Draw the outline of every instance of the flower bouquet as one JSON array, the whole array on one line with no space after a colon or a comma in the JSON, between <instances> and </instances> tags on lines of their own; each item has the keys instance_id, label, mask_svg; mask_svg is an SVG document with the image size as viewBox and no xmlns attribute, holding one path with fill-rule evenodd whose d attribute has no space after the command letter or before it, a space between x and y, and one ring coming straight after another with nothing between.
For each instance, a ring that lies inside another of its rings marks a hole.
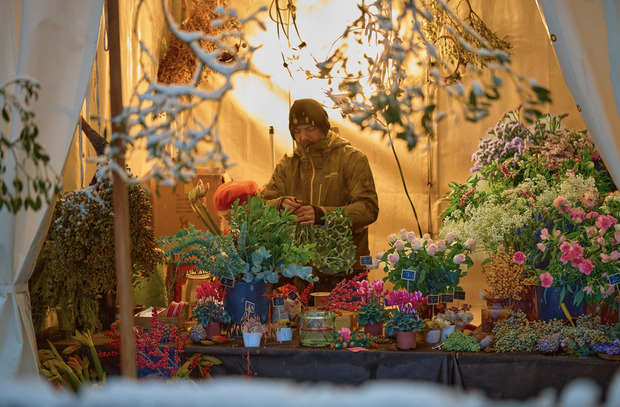
<instances>
[{"instance_id":1,"label":"flower bouquet","mask_svg":"<svg viewBox=\"0 0 620 407\"><path fill-rule=\"evenodd\" d=\"M584 302L595 303L606 301L616 309L618 298L616 285L611 282L609 276L618 273L617 265L620 258L620 251L616 248L620 240L620 225L615 217L607 213L612 205L600 206L596 188L588 188L583 195L574 200L559 195L552 203L557 215L550 228L543 228L538 235L539 241L534 249L527 254L519 251L514 254L513 261L518 264L524 264L528 272L544 290L554 287L559 290L559 301L564 302L567 295L573 296L572 305L578 305Z\"/></svg>"},{"instance_id":2,"label":"flower bouquet","mask_svg":"<svg viewBox=\"0 0 620 407\"><path fill-rule=\"evenodd\" d=\"M404 288L409 291L418 290L426 295L431 294L451 293L455 290L460 290L459 283L460 279L467 274L467 268L471 266L473 262L469 255L475 248L476 242L470 238L463 244L451 234L447 234L445 239L434 240L427 234L421 237L416 237L414 232L407 232L404 228L398 235L392 234L388 237L390 249L383 253L377 253L378 263L388 275L384 280L393 283L395 288ZM415 271L415 276L410 276L413 280L403 279L403 270Z\"/></svg>"}]
</instances>

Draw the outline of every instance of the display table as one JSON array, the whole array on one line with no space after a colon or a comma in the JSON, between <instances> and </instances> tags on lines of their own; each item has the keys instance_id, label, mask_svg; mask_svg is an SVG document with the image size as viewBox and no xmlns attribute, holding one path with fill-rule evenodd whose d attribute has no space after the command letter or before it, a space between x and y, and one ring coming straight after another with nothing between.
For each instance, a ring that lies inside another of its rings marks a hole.
<instances>
[{"instance_id":1,"label":"display table","mask_svg":"<svg viewBox=\"0 0 620 407\"><path fill-rule=\"evenodd\" d=\"M245 348L240 337L227 344L206 346L198 344L188 344L185 350L187 354L202 353L218 357L223 363L210 369L214 377L247 375L250 370L255 377L288 379L300 382L327 382L337 384L358 385L371 380L410 380L432 382L469 390L477 389L493 399L517 399L522 400L536 396L545 389L553 388L559 391L567 384L578 378L588 378L594 381L603 391L607 389L620 363L601 359L595 356L587 357L573 357L565 355L542 355L534 353L458 353L433 350L426 344L418 344L416 350L405 351L397 350L395 344L378 345L376 349L357 352L300 346L298 339L285 343L270 341L257 348ZM108 376L119 375L118 357L101 359ZM97 347L106 350L106 337L98 333L93 339ZM60 351L72 341L58 340L53 342ZM47 347L45 341L39 340L39 347Z\"/></svg>"}]
</instances>

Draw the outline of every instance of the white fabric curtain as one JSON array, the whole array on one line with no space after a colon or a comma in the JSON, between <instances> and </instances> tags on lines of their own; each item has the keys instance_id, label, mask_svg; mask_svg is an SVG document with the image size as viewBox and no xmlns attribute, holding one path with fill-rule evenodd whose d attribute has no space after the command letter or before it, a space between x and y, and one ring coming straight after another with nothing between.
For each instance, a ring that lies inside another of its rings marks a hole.
<instances>
[{"instance_id":1,"label":"white fabric curtain","mask_svg":"<svg viewBox=\"0 0 620 407\"><path fill-rule=\"evenodd\" d=\"M97 43L103 0L5 0L0 2L0 82L5 83L17 77L28 77L36 80L40 85L39 99L30 105L39 129L38 141L44 146L51 159L51 164L58 174L62 173L84 97L92 66ZM0 327L0 377L21 377L38 375L36 344L30 309L28 283L40 244L47 231L53 206L36 211L22 211L13 215L4 210L0 211ZM11 136L17 135L20 129L13 125ZM9 183L13 174L6 173L5 179Z\"/></svg>"},{"instance_id":2,"label":"white fabric curtain","mask_svg":"<svg viewBox=\"0 0 620 407\"><path fill-rule=\"evenodd\" d=\"M537 0L538 6L549 33L564 79L601 154L617 185L620 185L620 19L620 5L617 0Z\"/></svg>"}]
</instances>

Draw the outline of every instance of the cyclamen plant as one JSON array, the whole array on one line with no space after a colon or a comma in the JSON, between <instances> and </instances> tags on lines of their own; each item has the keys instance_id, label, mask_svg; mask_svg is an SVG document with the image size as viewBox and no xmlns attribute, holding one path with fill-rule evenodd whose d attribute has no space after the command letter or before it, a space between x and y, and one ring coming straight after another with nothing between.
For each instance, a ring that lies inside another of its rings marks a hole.
<instances>
[{"instance_id":1,"label":"cyclamen plant","mask_svg":"<svg viewBox=\"0 0 620 407\"><path fill-rule=\"evenodd\" d=\"M388 314L386 311L384 306L386 297L389 292L388 290L384 290L384 282L377 279L371 283L367 280L360 281L356 283L357 293L362 298L362 302L357 312L357 316L359 325L365 325L374 322L384 321Z\"/></svg>"},{"instance_id":2,"label":"cyclamen plant","mask_svg":"<svg viewBox=\"0 0 620 407\"><path fill-rule=\"evenodd\" d=\"M416 237L414 232L409 232L403 229L399 235L391 234L388 238L391 248L387 251L376 255L379 264L388 275L384 280L393 283L396 288L404 288L408 290L417 289L425 294L437 294L451 292L455 290L460 290L459 283L460 279L467 274L467 268L473 265L473 261L469 255L475 249L476 243L473 239L468 239L464 244L460 242L450 232L444 239L434 240L427 234L421 237ZM415 279L411 281L402 279L402 270L412 270L416 272Z\"/></svg>"},{"instance_id":3,"label":"cyclamen plant","mask_svg":"<svg viewBox=\"0 0 620 407\"><path fill-rule=\"evenodd\" d=\"M231 323L231 318L227 311L224 309L223 300L225 293L224 287L218 282L207 283L203 282L200 287L196 289L196 305L193 311L193 318L199 323L206 327L211 322L227 323Z\"/></svg>"},{"instance_id":4,"label":"cyclamen plant","mask_svg":"<svg viewBox=\"0 0 620 407\"><path fill-rule=\"evenodd\" d=\"M418 291L412 293L404 290L389 291L386 301L388 305L395 307L390 311L391 315L387 320L385 326L385 332L389 335L395 335L397 331L406 332L417 332L424 329L424 323L420 318L417 309L418 303L426 303L426 298Z\"/></svg>"}]
</instances>

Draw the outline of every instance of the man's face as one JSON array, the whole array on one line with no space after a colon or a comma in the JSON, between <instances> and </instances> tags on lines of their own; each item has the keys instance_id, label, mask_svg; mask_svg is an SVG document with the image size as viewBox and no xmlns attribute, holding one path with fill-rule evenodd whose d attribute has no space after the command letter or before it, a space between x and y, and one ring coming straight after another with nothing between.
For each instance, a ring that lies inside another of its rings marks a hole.
<instances>
[{"instance_id":1,"label":"man's face","mask_svg":"<svg viewBox=\"0 0 620 407\"><path fill-rule=\"evenodd\" d=\"M322 132L320 128L312 125L300 125L293 128L293 135L296 142L301 145L307 147L319 141L324 137L324 133Z\"/></svg>"}]
</instances>

